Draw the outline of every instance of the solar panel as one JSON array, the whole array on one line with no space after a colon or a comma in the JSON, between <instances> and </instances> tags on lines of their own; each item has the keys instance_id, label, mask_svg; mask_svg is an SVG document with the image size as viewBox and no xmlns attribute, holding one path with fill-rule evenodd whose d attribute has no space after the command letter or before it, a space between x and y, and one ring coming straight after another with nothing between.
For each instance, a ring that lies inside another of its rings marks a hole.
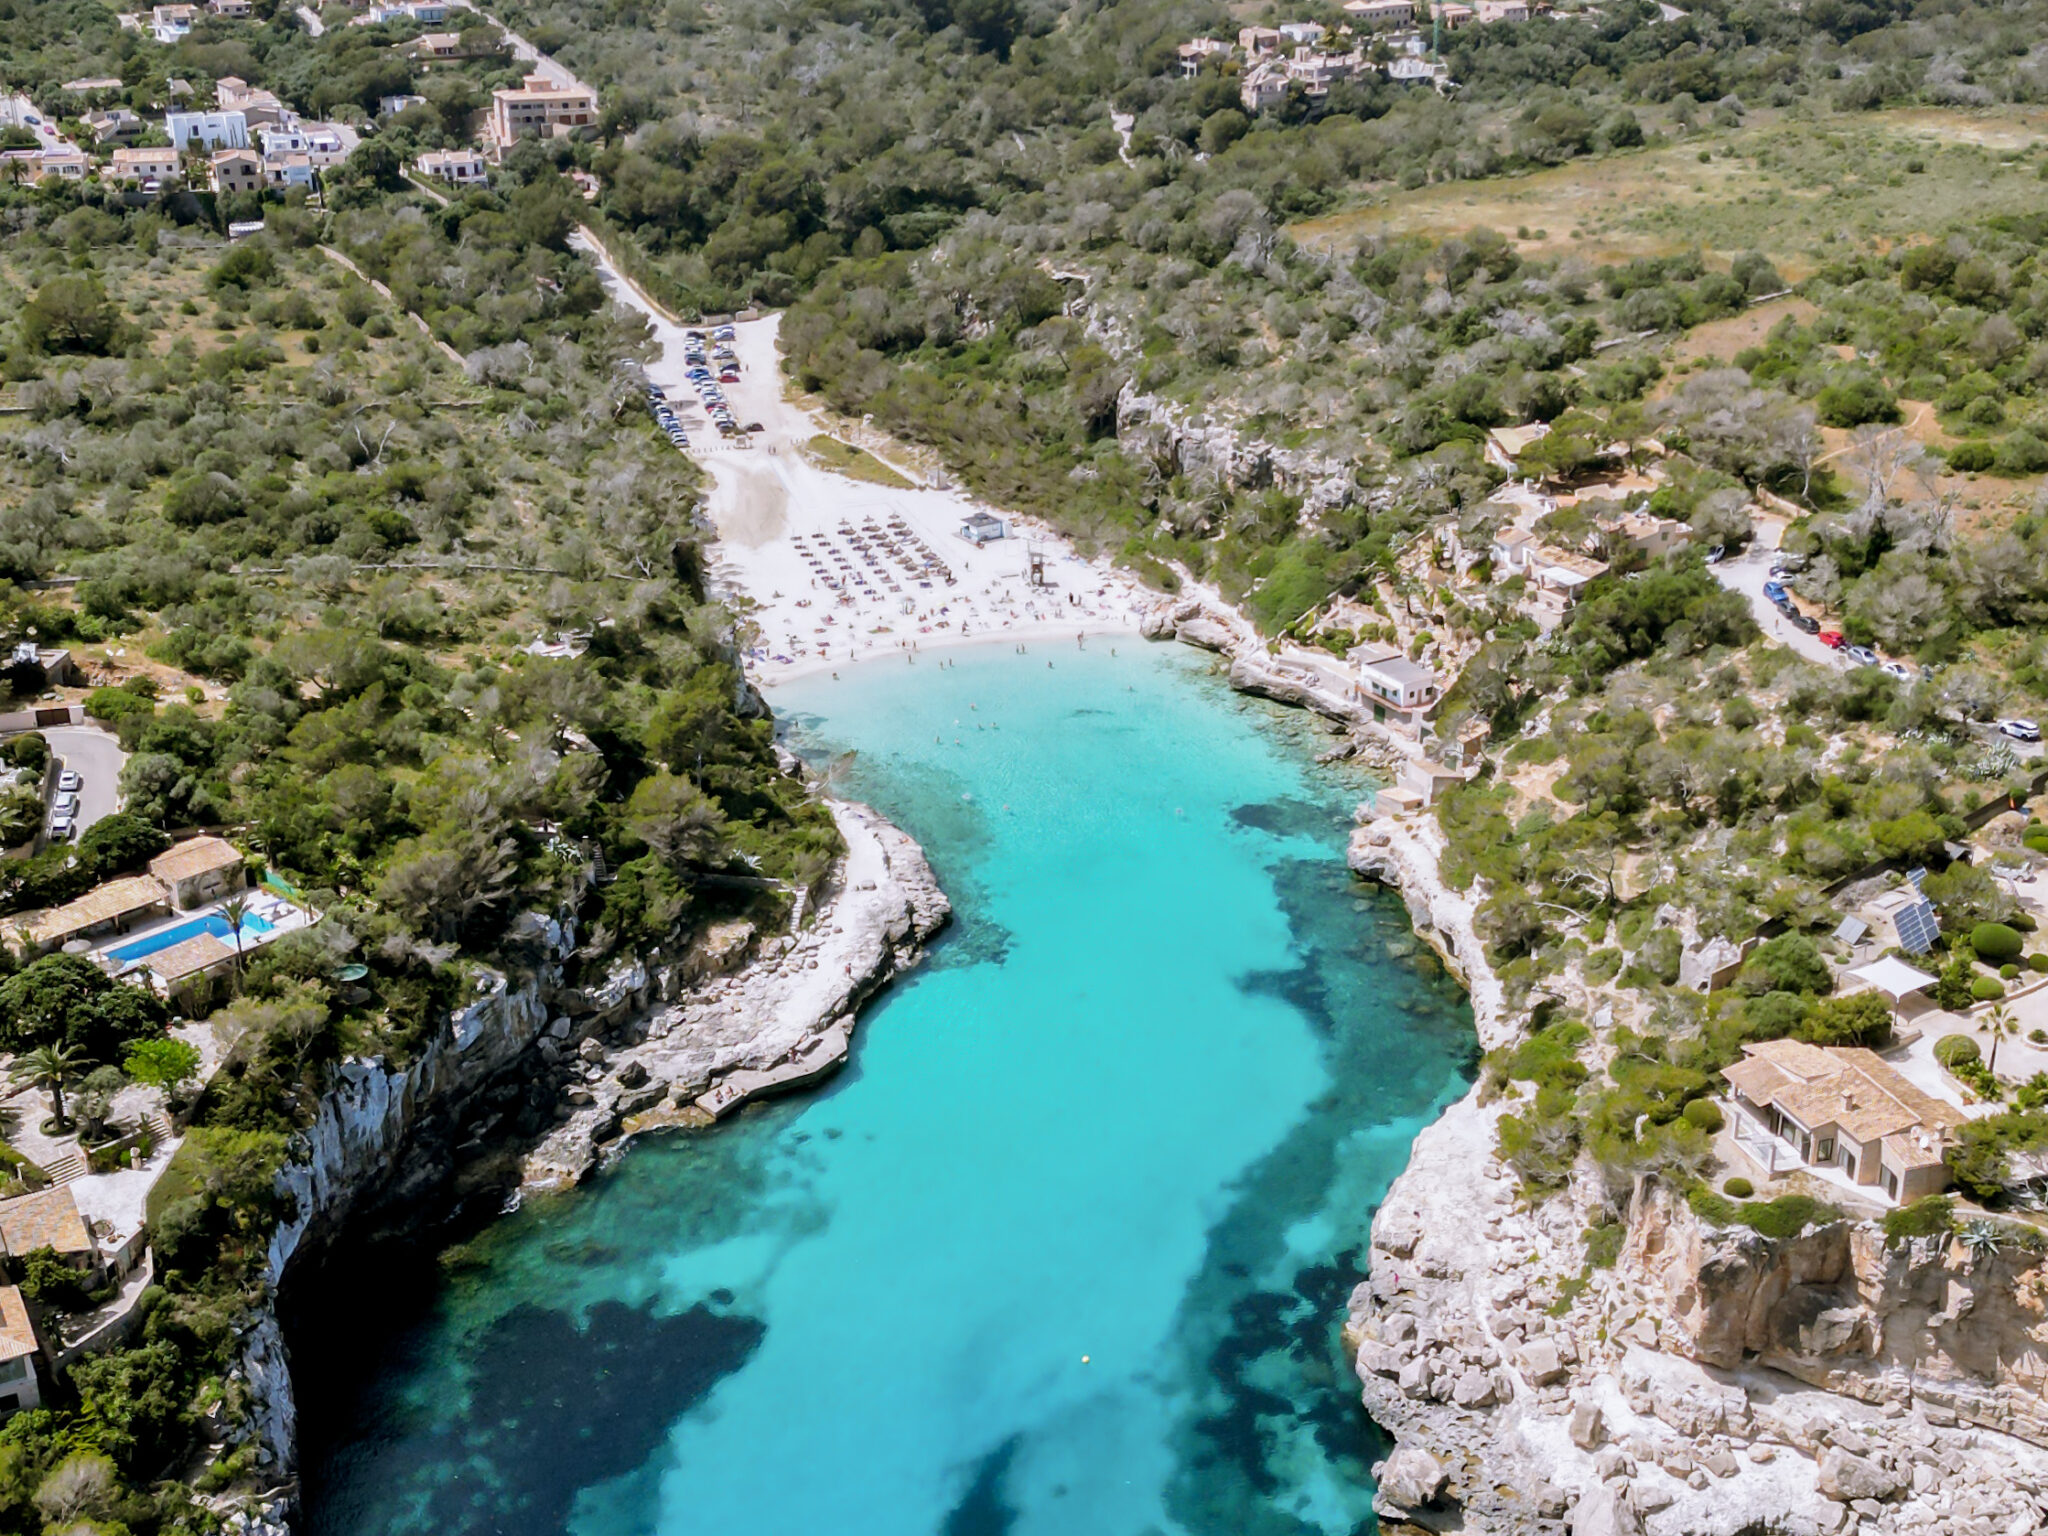
<instances>
[{"instance_id":1,"label":"solar panel","mask_svg":"<svg viewBox=\"0 0 2048 1536\"><path fill-rule=\"evenodd\" d=\"M1868 925L1860 919L1852 915L1845 917L1834 932L1834 937L1838 940L1853 945L1860 942L1869 932Z\"/></svg>"},{"instance_id":2,"label":"solar panel","mask_svg":"<svg viewBox=\"0 0 2048 1536\"><path fill-rule=\"evenodd\" d=\"M1916 890L1920 889L1922 883L1928 872L1925 868L1921 867L1908 871L1905 878Z\"/></svg>"},{"instance_id":3,"label":"solar panel","mask_svg":"<svg viewBox=\"0 0 2048 1536\"><path fill-rule=\"evenodd\" d=\"M1911 954L1925 954L1933 947L1939 932L1935 908L1924 899L1903 908L1894 920L1901 947Z\"/></svg>"}]
</instances>

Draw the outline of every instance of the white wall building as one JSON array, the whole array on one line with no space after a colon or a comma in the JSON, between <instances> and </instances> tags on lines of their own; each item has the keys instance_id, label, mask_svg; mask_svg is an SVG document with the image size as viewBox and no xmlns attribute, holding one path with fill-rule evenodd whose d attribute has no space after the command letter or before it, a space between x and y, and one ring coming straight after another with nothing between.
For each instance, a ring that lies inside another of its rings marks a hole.
<instances>
[{"instance_id":1,"label":"white wall building","mask_svg":"<svg viewBox=\"0 0 2048 1536\"><path fill-rule=\"evenodd\" d=\"M166 115L165 127L174 147L181 151L196 147L211 151L224 148L247 148L250 142L246 117L241 110L206 112L175 112Z\"/></svg>"}]
</instances>

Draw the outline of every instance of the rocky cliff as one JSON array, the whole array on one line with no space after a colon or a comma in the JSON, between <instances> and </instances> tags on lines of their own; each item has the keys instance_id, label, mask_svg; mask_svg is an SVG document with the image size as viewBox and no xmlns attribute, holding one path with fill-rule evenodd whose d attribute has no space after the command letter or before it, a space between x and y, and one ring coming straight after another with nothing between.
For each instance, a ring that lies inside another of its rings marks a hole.
<instances>
[{"instance_id":1,"label":"rocky cliff","mask_svg":"<svg viewBox=\"0 0 2048 1536\"><path fill-rule=\"evenodd\" d=\"M648 1109L677 1094L694 1096L722 1076L759 1067L829 1031L843 1043L859 1002L921 957L923 944L947 922L951 910L917 844L867 807L832 804L849 850L807 932L759 943L750 932L717 931L670 965L623 962L596 987L569 986L566 962L577 946L573 926L532 913L518 920L504 948L515 964L485 976L415 1061L352 1060L340 1066L281 1178L293 1212L271 1238L266 1301L243 1337L238 1369L261 1462L280 1487L259 1509L237 1511L235 1527L256 1536L282 1532L293 1494L299 1428L288 1355L273 1301L298 1264L367 1223L417 1220L416 1210L440 1210L460 1164L485 1150L492 1130L531 1122L536 1109L555 1124L545 1186L576 1181L632 1133L620 1100ZM736 1010L724 1007L737 987L757 1005ZM651 1039L664 1049L631 1056Z\"/></svg>"},{"instance_id":2,"label":"rocky cliff","mask_svg":"<svg viewBox=\"0 0 2048 1536\"><path fill-rule=\"evenodd\" d=\"M1845 1532L2016 1536L2048 1529L2048 1459L2042 1429L2044 1263L2019 1249L1983 1254L1944 1239L1890 1245L1873 1225L1838 1221L1782 1241L1710 1227L1653 1184L1634 1203L1620 1260L1607 1270L1586 1263L1583 1231L1597 1200L1578 1188L1531 1207L1493 1151L1501 1104L1477 1087L1423 1134L1373 1222L1369 1276L1353 1293L1346 1328L1368 1411L1397 1441L1377 1475L1384 1530L1599 1536L1808 1536ZM1470 985L1481 1045L1503 1045L1516 1033L1471 926L1470 904L1436 879L1435 827L1413 821L1362 826L1352 846L1352 867L1401 890L1420 933Z\"/></svg>"},{"instance_id":3,"label":"rocky cliff","mask_svg":"<svg viewBox=\"0 0 2048 1536\"><path fill-rule=\"evenodd\" d=\"M1309 514L1348 505L1358 496L1355 472L1350 455L1282 447L1262 440L1245 441L1239 429L1228 422L1193 412L1125 383L1116 405L1117 439L1125 451L1155 463L1165 476L1209 477L1240 491L1275 487L1299 494Z\"/></svg>"}]
</instances>

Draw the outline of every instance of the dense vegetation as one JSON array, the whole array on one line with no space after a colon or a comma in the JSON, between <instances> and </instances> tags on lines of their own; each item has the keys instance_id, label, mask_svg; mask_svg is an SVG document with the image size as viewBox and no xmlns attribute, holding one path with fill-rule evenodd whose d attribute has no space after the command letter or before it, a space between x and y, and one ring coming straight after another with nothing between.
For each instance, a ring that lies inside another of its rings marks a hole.
<instances>
[{"instance_id":1,"label":"dense vegetation","mask_svg":"<svg viewBox=\"0 0 2048 1536\"><path fill-rule=\"evenodd\" d=\"M224 829L324 918L250 954L237 998L210 1020L228 1054L150 1208L158 1273L135 1344L77 1365L50 1409L14 1416L0 1433L0 1530L173 1531L206 1528L178 1472L207 1414L234 1425L241 1407L228 1372L281 1206L274 1177L339 1055L417 1052L485 965L534 959L515 915L529 908L581 918L577 964L599 973L620 953L651 954L741 905L778 920L839 847L829 814L777 766L766 717L739 675L727 616L703 591L695 468L650 430L638 394L641 329L605 306L593 272L566 249L574 208L556 177L517 172L441 207L404 187L396 167L447 126L414 108L327 180L326 207L267 199L264 234L229 246L216 231L233 211L188 194L140 208L94 186L0 188L0 366L15 413L0 426L0 633L71 646L100 677L86 704L130 753L121 786L127 808L72 847L6 864L0 906L21 914L133 869L187 828ZM56 1090L110 1070L186 1092L196 1065L163 1036L164 1004L69 955L22 963L0 948L0 1016L22 1061L68 1052ZM32 69L133 74L139 101L161 70L240 74L312 109L407 82L353 73L359 58L402 58L359 28L317 45L284 21L147 53L83 17L76 34L24 32ZM201 1489L228 1488L253 1471L253 1445L213 1462ZM53 1311L92 1301L26 1269L21 1276ZM544 658L526 647L567 634L577 655ZM46 681L30 667L5 679L31 699ZM323 247L391 286L389 301ZM26 763L41 739L22 737L7 757ZM333 978L349 962L368 972L346 987Z\"/></svg>"}]
</instances>

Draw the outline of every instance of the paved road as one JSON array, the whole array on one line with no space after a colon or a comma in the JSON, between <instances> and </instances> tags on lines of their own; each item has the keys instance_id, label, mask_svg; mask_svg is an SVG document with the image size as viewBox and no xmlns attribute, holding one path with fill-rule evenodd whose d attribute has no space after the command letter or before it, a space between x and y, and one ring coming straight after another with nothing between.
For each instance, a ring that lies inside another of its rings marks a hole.
<instances>
[{"instance_id":1,"label":"paved road","mask_svg":"<svg viewBox=\"0 0 2048 1536\"><path fill-rule=\"evenodd\" d=\"M14 94L0 98L0 122L25 128L34 133L42 150L73 147L69 141L57 133L46 117L38 111L26 95ZM31 116L39 118L39 122L32 124L26 120Z\"/></svg>"},{"instance_id":2,"label":"paved road","mask_svg":"<svg viewBox=\"0 0 2048 1536\"><path fill-rule=\"evenodd\" d=\"M1724 587L1743 596L1750 602L1755 620L1765 635L1793 649L1804 658L1832 667L1841 668L1847 664L1842 654L1822 644L1816 636L1806 634L1784 618L1765 596L1762 589L1777 552L1752 549L1740 557L1727 560L1709 568Z\"/></svg>"},{"instance_id":3,"label":"paved road","mask_svg":"<svg viewBox=\"0 0 2048 1536\"><path fill-rule=\"evenodd\" d=\"M467 0L454 0L463 8L471 10L502 32L515 58L531 66L532 72L544 75L556 88L582 90L596 96L596 92L549 55L540 52L536 46L508 27L496 16Z\"/></svg>"},{"instance_id":4,"label":"paved road","mask_svg":"<svg viewBox=\"0 0 2048 1536\"><path fill-rule=\"evenodd\" d=\"M80 802L77 826L79 833L119 808L119 777L127 757L114 736L94 726L46 727L43 733L63 767L80 774L84 784L79 792Z\"/></svg>"}]
</instances>

